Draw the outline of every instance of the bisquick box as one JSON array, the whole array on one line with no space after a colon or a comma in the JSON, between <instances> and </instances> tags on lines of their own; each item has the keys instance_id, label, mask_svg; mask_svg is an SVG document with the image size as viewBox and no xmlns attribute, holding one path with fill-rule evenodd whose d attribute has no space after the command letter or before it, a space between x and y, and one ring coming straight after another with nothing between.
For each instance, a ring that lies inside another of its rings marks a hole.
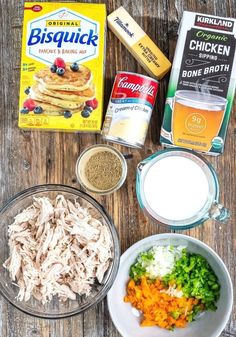
<instances>
[{"instance_id":1,"label":"bisquick box","mask_svg":"<svg viewBox=\"0 0 236 337\"><path fill-rule=\"evenodd\" d=\"M25 129L36 129L95 132L101 130L103 106L104 76L105 34L106 8L104 4L40 2L41 3L25 2L24 7L24 17L22 47L20 90L19 113L19 127Z\"/></svg>"},{"instance_id":2,"label":"bisquick box","mask_svg":"<svg viewBox=\"0 0 236 337\"><path fill-rule=\"evenodd\" d=\"M220 17L185 11L180 26L178 39L169 83L160 140L164 146L178 146L191 149L208 154L215 155L223 153L228 125L235 92L236 76L236 57L235 53L236 39L236 19Z\"/></svg>"}]
</instances>

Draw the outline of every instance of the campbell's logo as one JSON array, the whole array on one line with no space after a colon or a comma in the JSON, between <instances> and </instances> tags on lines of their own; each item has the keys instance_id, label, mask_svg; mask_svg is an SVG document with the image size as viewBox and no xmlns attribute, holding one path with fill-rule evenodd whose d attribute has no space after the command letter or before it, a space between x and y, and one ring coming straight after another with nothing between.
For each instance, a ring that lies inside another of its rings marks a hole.
<instances>
[{"instance_id":1,"label":"campbell's logo","mask_svg":"<svg viewBox=\"0 0 236 337\"><path fill-rule=\"evenodd\" d=\"M196 15L195 22L195 26L205 27L207 28L211 28L219 30L231 31L232 33L234 25L234 21L222 18L206 16Z\"/></svg>"},{"instance_id":2,"label":"campbell's logo","mask_svg":"<svg viewBox=\"0 0 236 337\"><path fill-rule=\"evenodd\" d=\"M37 18L29 22L27 26L27 42L26 51L28 56L46 64L51 63L58 55L62 55L69 62L79 62L92 59L98 57L99 37L99 23L78 13L66 8L62 8L58 10Z\"/></svg>"},{"instance_id":3,"label":"campbell's logo","mask_svg":"<svg viewBox=\"0 0 236 337\"><path fill-rule=\"evenodd\" d=\"M140 84L127 81L128 79L128 77L122 77L118 82L118 88L125 88L130 90L134 93L135 92L145 93L143 94L149 95L153 97L155 97L154 96L156 89L157 88L152 85L146 85L144 84L140 85Z\"/></svg>"},{"instance_id":4,"label":"campbell's logo","mask_svg":"<svg viewBox=\"0 0 236 337\"><path fill-rule=\"evenodd\" d=\"M116 17L114 20L118 26L119 25L131 38L134 36L134 33L130 31L129 26L129 24L128 23L124 23L119 17Z\"/></svg>"}]
</instances>

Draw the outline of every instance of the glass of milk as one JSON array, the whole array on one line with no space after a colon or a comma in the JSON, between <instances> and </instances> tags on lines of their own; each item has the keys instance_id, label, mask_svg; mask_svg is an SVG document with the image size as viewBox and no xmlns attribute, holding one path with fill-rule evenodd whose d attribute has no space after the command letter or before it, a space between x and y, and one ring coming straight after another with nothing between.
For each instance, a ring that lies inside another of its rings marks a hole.
<instances>
[{"instance_id":1,"label":"glass of milk","mask_svg":"<svg viewBox=\"0 0 236 337\"><path fill-rule=\"evenodd\" d=\"M230 212L219 203L219 182L215 171L211 165L201 156L190 150L179 148L171 148L157 152L140 163L137 168L136 190L138 199L140 206L147 215L157 223L171 227L171 229L186 229L191 228L211 218L224 223L230 216Z\"/></svg>"}]
</instances>

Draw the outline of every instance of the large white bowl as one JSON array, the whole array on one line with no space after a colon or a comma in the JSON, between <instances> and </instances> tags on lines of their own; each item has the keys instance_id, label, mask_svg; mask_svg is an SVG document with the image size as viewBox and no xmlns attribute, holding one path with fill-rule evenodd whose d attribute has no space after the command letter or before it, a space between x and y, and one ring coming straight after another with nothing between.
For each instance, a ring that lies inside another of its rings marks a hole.
<instances>
[{"instance_id":1,"label":"large white bowl","mask_svg":"<svg viewBox=\"0 0 236 337\"><path fill-rule=\"evenodd\" d=\"M218 337L224 328L229 318L232 309L233 301L233 286L227 269L220 257L209 247L201 241L185 235L167 233L169 234L160 234L151 236L139 241L129 248L121 257L118 273L115 281L111 289L108 294L108 306L111 317L117 329L123 337ZM208 311L201 315L193 322L189 323L187 327L182 329L176 329L172 331L165 330L157 327L139 327L140 318L138 311L132 307L130 303L125 303L123 299L126 293L126 286L129 279L129 268L135 261L139 253L148 249L155 245L173 245L175 246L182 245L186 246L188 251L200 254L205 257L218 277L221 287L220 299L217 303L217 310L214 312Z\"/></svg>"}]
</instances>

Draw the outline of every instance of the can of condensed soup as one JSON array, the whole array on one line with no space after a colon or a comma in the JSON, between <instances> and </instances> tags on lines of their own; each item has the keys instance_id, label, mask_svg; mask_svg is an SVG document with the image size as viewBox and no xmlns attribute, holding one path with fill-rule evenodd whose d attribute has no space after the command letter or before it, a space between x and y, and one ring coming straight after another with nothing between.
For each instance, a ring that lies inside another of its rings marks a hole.
<instances>
[{"instance_id":1,"label":"can of condensed soup","mask_svg":"<svg viewBox=\"0 0 236 337\"><path fill-rule=\"evenodd\" d=\"M129 72L118 72L115 78L113 87L107 110L102 132L103 138L112 142L119 143L126 146L137 148L141 148L144 144L156 96L158 88L158 81L146 76Z\"/></svg>"}]
</instances>

